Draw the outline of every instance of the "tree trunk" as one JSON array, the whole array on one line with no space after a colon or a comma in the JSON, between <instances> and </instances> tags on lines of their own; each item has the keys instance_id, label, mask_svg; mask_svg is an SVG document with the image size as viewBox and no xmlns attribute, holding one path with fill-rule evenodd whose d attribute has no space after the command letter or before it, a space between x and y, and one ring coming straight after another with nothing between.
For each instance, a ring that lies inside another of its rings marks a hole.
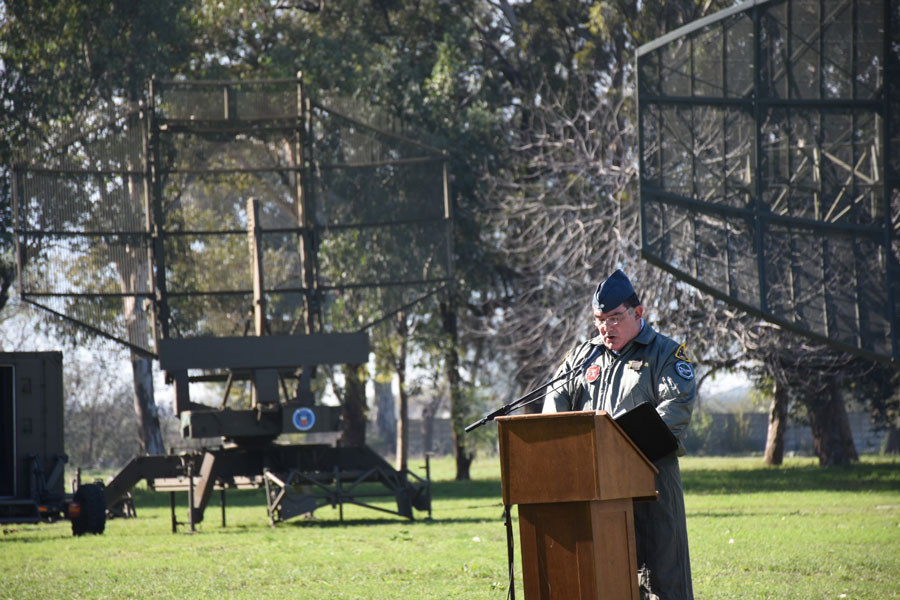
<instances>
[{"instance_id":1,"label":"tree trunk","mask_svg":"<svg viewBox=\"0 0 900 600\"><path fill-rule=\"evenodd\" d=\"M142 451L146 454L164 454L165 450L161 432L157 407L154 400L152 370L152 359L133 353L131 358L134 381L134 407L139 421Z\"/></svg>"},{"instance_id":2,"label":"tree trunk","mask_svg":"<svg viewBox=\"0 0 900 600\"><path fill-rule=\"evenodd\" d=\"M396 461L396 468L400 471L406 470L408 465L409 439L408 396L405 387L405 374L398 373L399 385L400 384L396 444L397 450Z\"/></svg>"},{"instance_id":3,"label":"tree trunk","mask_svg":"<svg viewBox=\"0 0 900 600\"><path fill-rule=\"evenodd\" d=\"M397 423L395 401L390 381L384 383L380 382L377 376L374 383L375 397L375 426L376 436L389 445L388 452L394 454L396 451L396 443Z\"/></svg>"},{"instance_id":4,"label":"tree trunk","mask_svg":"<svg viewBox=\"0 0 900 600\"><path fill-rule=\"evenodd\" d=\"M846 410L837 385L833 381L824 397L807 398L806 402L813 439L814 450L819 459L820 466L829 466L846 465L859 460L853 439Z\"/></svg>"},{"instance_id":5,"label":"tree trunk","mask_svg":"<svg viewBox=\"0 0 900 600\"><path fill-rule=\"evenodd\" d=\"M125 295L122 300L128 340L135 347L146 347L151 337L152 326L148 312L142 309L142 295L151 293L151 277L152 269L147 248L140 245L127 245L125 249L127 259L116 262L121 290ZM164 454L165 450L154 393L152 359L132 351L131 358L134 382L134 407L139 422L142 451L146 454ZM127 179L126 210L134 216L144 216L144 186L138 177L132 176Z\"/></svg>"},{"instance_id":6,"label":"tree trunk","mask_svg":"<svg viewBox=\"0 0 900 600\"><path fill-rule=\"evenodd\" d=\"M475 457L475 450L468 450L465 444L466 408L460 383L459 368L457 316L455 310L446 302L441 302L441 309L444 331L448 338L448 342L445 353L445 365L450 397L450 406L454 452L456 463L456 481L470 480L470 466Z\"/></svg>"},{"instance_id":7,"label":"tree trunk","mask_svg":"<svg viewBox=\"0 0 900 600\"><path fill-rule=\"evenodd\" d=\"M433 451L434 414L433 408L429 403L423 410L422 415L421 428L422 450L423 454L427 454Z\"/></svg>"},{"instance_id":8,"label":"tree trunk","mask_svg":"<svg viewBox=\"0 0 900 600\"><path fill-rule=\"evenodd\" d=\"M401 311L397 317L397 332L400 338L399 350L396 359L395 367L398 380L399 399L397 429L397 442L396 469L404 472L408 465L408 447L409 431L408 398L406 386L406 364L408 329L405 312Z\"/></svg>"},{"instance_id":9,"label":"tree trunk","mask_svg":"<svg viewBox=\"0 0 900 600\"><path fill-rule=\"evenodd\" d=\"M96 439L97 431L97 415L96 396L92 401L84 406L88 414L88 432L87 457L86 465L95 465L94 443Z\"/></svg>"},{"instance_id":10,"label":"tree trunk","mask_svg":"<svg viewBox=\"0 0 900 600\"><path fill-rule=\"evenodd\" d=\"M900 429L892 425L891 424L886 433L886 437L884 442L883 453L886 454L900 454Z\"/></svg>"},{"instance_id":11,"label":"tree trunk","mask_svg":"<svg viewBox=\"0 0 900 600\"><path fill-rule=\"evenodd\" d=\"M784 444L784 436L787 425L787 407L788 401L785 388L776 382L773 386L773 397L769 413L769 418L764 458L765 463L769 465L779 465L783 464Z\"/></svg>"},{"instance_id":12,"label":"tree trunk","mask_svg":"<svg viewBox=\"0 0 900 600\"><path fill-rule=\"evenodd\" d=\"M441 394L437 394L424 404L422 415L422 447L423 453L434 452L434 429L435 419L442 403L442 398Z\"/></svg>"},{"instance_id":13,"label":"tree trunk","mask_svg":"<svg viewBox=\"0 0 900 600\"><path fill-rule=\"evenodd\" d=\"M365 445L366 423L365 370L364 365L344 365L343 369L345 376L346 386L341 411L341 428L340 443L342 447L361 447Z\"/></svg>"},{"instance_id":14,"label":"tree trunk","mask_svg":"<svg viewBox=\"0 0 900 600\"><path fill-rule=\"evenodd\" d=\"M13 266L0 261L0 312L9 300L9 293L8 291L11 286L15 276L15 269Z\"/></svg>"}]
</instances>

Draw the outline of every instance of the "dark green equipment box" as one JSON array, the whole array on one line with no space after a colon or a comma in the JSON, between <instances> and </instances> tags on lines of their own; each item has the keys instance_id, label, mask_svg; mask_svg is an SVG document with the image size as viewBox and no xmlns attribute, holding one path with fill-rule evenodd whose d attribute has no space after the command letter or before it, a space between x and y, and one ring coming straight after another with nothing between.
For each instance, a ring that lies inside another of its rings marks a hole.
<instances>
[{"instance_id":1,"label":"dark green equipment box","mask_svg":"<svg viewBox=\"0 0 900 600\"><path fill-rule=\"evenodd\" d=\"M80 486L72 498L65 493L64 479L67 457L64 451L64 421L63 364L61 352L18 352L0 354L0 523L52 521L66 518L71 520L74 534L102 533L105 523L105 501L101 488L95 484Z\"/></svg>"}]
</instances>

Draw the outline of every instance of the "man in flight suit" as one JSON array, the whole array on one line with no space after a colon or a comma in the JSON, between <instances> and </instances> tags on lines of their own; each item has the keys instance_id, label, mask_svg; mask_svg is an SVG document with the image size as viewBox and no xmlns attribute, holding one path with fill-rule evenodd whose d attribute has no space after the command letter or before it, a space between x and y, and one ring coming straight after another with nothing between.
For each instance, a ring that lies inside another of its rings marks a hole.
<instances>
[{"instance_id":1,"label":"man in flight suit","mask_svg":"<svg viewBox=\"0 0 900 600\"><path fill-rule=\"evenodd\" d=\"M598 286L592 298L593 322L598 330L598 336L571 349L556 373L556 377L573 370L578 374L561 384L553 386L546 392L543 412L603 410L615 417L642 403L650 402L679 441L677 450L653 463L659 469L655 484L660 496L656 502L639 502L634 505L636 551L642 600L692 600L693 596L683 494L678 457L685 453L681 440L689 424L696 390L693 368L682 345L656 332L643 319L643 307L629 280L621 270L617 270Z\"/></svg>"}]
</instances>

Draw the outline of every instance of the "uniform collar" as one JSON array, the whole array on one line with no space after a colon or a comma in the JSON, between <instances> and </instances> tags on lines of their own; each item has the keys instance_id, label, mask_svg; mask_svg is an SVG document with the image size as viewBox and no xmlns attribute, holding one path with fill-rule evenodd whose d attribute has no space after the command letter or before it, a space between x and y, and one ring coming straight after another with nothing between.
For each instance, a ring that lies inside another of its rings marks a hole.
<instances>
[{"instance_id":1,"label":"uniform collar","mask_svg":"<svg viewBox=\"0 0 900 600\"><path fill-rule=\"evenodd\" d=\"M656 336L656 332L652 328L651 326L642 320L642 329L632 342L636 342L646 346L650 344Z\"/></svg>"}]
</instances>

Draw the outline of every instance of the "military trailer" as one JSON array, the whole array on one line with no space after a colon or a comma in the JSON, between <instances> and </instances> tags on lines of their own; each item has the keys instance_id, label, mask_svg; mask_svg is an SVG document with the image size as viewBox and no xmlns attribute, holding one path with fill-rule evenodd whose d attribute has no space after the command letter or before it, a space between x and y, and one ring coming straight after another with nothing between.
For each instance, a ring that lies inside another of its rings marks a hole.
<instances>
[{"instance_id":1,"label":"military trailer","mask_svg":"<svg viewBox=\"0 0 900 600\"><path fill-rule=\"evenodd\" d=\"M64 418L62 356L61 352L20 352L16 353L0 353L0 523L31 523L71 519L74 535L103 532L106 519L106 506L102 486L95 484L78 485L73 495L67 495L63 487L67 457L64 451Z\"/></svg>"}]
</instances>

